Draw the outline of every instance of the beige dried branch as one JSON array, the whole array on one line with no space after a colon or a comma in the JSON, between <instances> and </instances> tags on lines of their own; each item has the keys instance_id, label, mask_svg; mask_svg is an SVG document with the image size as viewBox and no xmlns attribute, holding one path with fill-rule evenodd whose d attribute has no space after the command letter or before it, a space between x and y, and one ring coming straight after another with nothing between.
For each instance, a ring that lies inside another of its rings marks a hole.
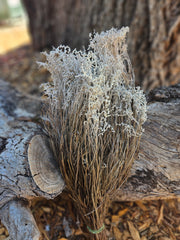
<instances>
[{"instance_id":1,"label":"beige dried branch","mask_svg":"<svg viewBox=\"0 0 180 240\"><path fill-rule=\"evenodd\" d=\"M88 233L87 228L97 230L103 226L107 208L114 195L126 180L134 160L138 152L140 138L143 130L142 125L146 119L146 100L142 91L134 86L135 84L133 70L127 52L126 37L128 29L127 27L120 30L112 29L106 32L100 34L96 33L90 36L90 43L87 51L73 51L68 47L60 46L49 53L44 53L46 57L46 62L40 64L49 70L52 76L52 82L43 85L44 93L47 97L47 104L43 113L44 124L47 132L50 137L55 158L58 162L63 176L66 183L66 187L80 215L85 227L84 230ZM97 234L90 234L92 239L106 239L105 230Z\"/></svg>"}]
</instances>

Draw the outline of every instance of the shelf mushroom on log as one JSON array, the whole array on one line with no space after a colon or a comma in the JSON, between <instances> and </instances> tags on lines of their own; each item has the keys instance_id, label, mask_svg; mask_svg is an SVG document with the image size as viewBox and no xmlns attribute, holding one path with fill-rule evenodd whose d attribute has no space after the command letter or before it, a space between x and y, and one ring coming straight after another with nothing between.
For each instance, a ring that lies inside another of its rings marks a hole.
<instances>
[{"instance_id":1,"label":"shelf mushroom on log","mask_svg":"<svg viewBox=\"0 0 180 240\"><path fill-rule=\"evenodd\" d=\"M50 144L37 119L39 115L41 102L38 98L30 96L25 96L19 93L6 82L0 80L0 182L0 218L7 228L11 239L22 240L34 240L39 239L40 233L34 219L28 206L28 200L40 196L48 199L52 199L61 193L65 186L57 165L50 150ZM180 196L180 84L167 88L163 88L155 90L149 94L148 119L145 125L145 131L142 137L140 146L139 157L134 163L131 173L128 180L114 200L121 201L130 201L144 199L150 199L171 198Z\"/></svg>"}]
</instances>

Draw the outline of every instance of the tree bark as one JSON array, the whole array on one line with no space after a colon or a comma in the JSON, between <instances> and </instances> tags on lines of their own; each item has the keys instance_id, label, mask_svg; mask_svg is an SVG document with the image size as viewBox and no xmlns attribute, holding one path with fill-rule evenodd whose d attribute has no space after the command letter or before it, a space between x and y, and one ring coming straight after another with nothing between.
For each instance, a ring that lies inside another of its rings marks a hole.
<instances>
[{"instance_id":1,"label":"tree bark","mask_svg":"<svg viewBox=\"0 0 180 240\"><path fill-rule=\"evenodd\" d=\"M39 233L35 223L27 205L24 205L24 200L41 196L45 198L53 198L61 193L65 183L60 182L62 188L57 192L52 194L41 190L37 185L29 165L27 153L30 139L35 135L37 136L43 132L41 127L37 120L40 112L40 99L24 96L16 91L6 82L0 81L0 177L0 217L8 229L12 239L21 240L34 240L38 239ZM155 90L149 94L148 119L145 125L145 131L142 137L140 146L139 157L134 163L131 174L128 180L118 194L113 200L121 201L144 200L166 198L171 198L180 196L180 147L180 84L173 87ZM21 221L17 220L21 214ZM27 234L18 234L19 231Z\"/></svg>"},{"instance_id":2,"label":"tree bark","mask_svg":"<svg viewBox=\"0 0 180 240\"><path fill-rule=\"evenodd\" d=\"M6 227L9 233L10 237L10 239L15 240L38 240L40 237L40 233L30 210L28 207L26 202L21 200L14 200L9 202L6 205L0 209L0 218Z\"/></svg>"},{"instance_id":3,"label":"tree bark","mask_svg":"<svg viewBox=\"0 0 180 240\"><path fill-rule=\"evenodd\" d=\"M138 159L134 163L130 176L127 182L116 197L116 200L124 201L143 200L170 198L180 196L180 84L173 87L157 89L151 92L148 97L150 102L148 106L148 118L144 126L145 130L144 134L142 135Z\"/></svg>"},{"instance_id":4,"label":"tree bark","mask_svg":"<svg viewBox=\"0 0 180 240\"><path fill-rule=\"evenodd\" d=\"M29 143L33 136L42 131L37 121L40 110L40 99L37 98L24 96L11 87L9 84L0 80L0 218L9 231L10 236L12 240L38 240L40 234L32 215L27 205L24 204L24 199L29 199L37 197L43 197L48 199L52 199L61 193L64 186L63 181L59 182L60 187L58 192L52 193L46 192L39 188L40 187L36 184L35 177L31 172L27 154Z\"/></svg>"},{"instance_id":5,"label":"tree bark","mask_svg":"<svg viewBox=\"0 0 180 240\"><path fill-rule=\"evenodd\" d=\"M23 0L29 16L30 22L30 30L32 35L33 45L36 50L41 50L44 48L55 46L62 44L68 45L73 48L82 48L82 46L88 44L89 33L95 30L99 32L107 30L113 27L120 28L123 26L129 26L130 30L128 42L128 47L133 66L134 66L136 78L136 83L141 85L147 91L159 86L168 86L179 82L180 76L180 63L178 53L180 50L180 0L165 0L159 1L153 0L149 1L133 0L69 0L56 0L52 1L48 0Z\"/></svg>"}]
</instances>

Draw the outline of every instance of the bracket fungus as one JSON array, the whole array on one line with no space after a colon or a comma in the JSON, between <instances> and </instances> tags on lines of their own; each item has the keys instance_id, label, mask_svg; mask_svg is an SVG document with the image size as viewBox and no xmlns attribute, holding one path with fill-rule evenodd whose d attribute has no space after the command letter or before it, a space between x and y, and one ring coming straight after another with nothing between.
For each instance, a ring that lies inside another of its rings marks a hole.
<instances>
[{"instance_id":1,"label":"bracket fungus","mask_svg":"<svg viewBox=\"0 0 180 240\"><path fill-rule=\"evenodd\" d=\"M28 149L28 160L32 176L35 182L40 189L45 192L49 194L55 194L61 192L64 188L64 182L62 178L58 167L56 162L55 161L52 153L50 150L48 138L44 135L35 135L31 140Z\"/></svg>"}]
</instances>

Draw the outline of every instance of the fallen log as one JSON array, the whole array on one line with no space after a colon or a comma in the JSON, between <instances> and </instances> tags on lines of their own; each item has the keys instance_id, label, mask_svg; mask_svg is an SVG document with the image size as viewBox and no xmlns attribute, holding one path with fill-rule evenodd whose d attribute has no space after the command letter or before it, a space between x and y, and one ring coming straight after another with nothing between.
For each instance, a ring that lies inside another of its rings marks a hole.
<instances>
[{"instance_id":1,"label":"fallen log","mask_svg":"<svg viewBox=\"0 0 180 240\"><path fill-rule=\"evenodd\" d=\"M61 193L64 187L64 184L57 166L53 159L50 152L44 150L47 141L42 140L39 148L42 148L42 155L37 155L39 151L34 151L36 160L34 163L33 155L30 153L30 157L27 156L27 151L32 149L37 150L34 145L34 141L30 144L33 137L42 131L39 125L35 120L40 112L40 100L35 98L24 96L20 94L7 83L0 80L0 164L0 218L7 228L12 240L18 240L22 239L24 240L39 239L40 234L33 217L27 205L24 204L24 199L30 199L36 197L43 197L48 199L52 199ZM49 161L47 161L47 156Z\"/></svg>"},{"instance_id":2,"label":"fallen log","mask_svg":"<svg viewBox=\"0 0 180 240\"><path fill-rule=\"evenodd\" d=\"M130 177L128 179L122 190L120 190L116 200L124 201L143 200L149 200L173 198L179 196L180 196L180 84L167 88L163 88L152 91L149 95L148 118L144 126L145 131L141 138L140 149L138 159L134 162Z\"/></svg>"},{"instance_id":3,"label":"fallen log","mask_svg":"<svg viewBox=\"0 0 180 240\"><path fill-rule=\"evenodd\" d=\"M53 160L53 156L48 145L49 145L48 138L43 131L38 121L41 103L40 99L30 96L24 96L11 87L8 83L0 80L0 185L0 218L7 228L12 239L22 240L39 239L40 233L32 216L27 204L27 200L40 196L48 199L52 199L61 193L64 187L64 183L62 179L57 165ZM173 87L159 89L154 91L149 94L148 119L144 126L145 130L141 140L139 156L133 166L129 179L116 197L115 201L128 201L144 199L148 200L151 199L170 198L180 196L180 84Z\"/></svg>"}]
</instances>

